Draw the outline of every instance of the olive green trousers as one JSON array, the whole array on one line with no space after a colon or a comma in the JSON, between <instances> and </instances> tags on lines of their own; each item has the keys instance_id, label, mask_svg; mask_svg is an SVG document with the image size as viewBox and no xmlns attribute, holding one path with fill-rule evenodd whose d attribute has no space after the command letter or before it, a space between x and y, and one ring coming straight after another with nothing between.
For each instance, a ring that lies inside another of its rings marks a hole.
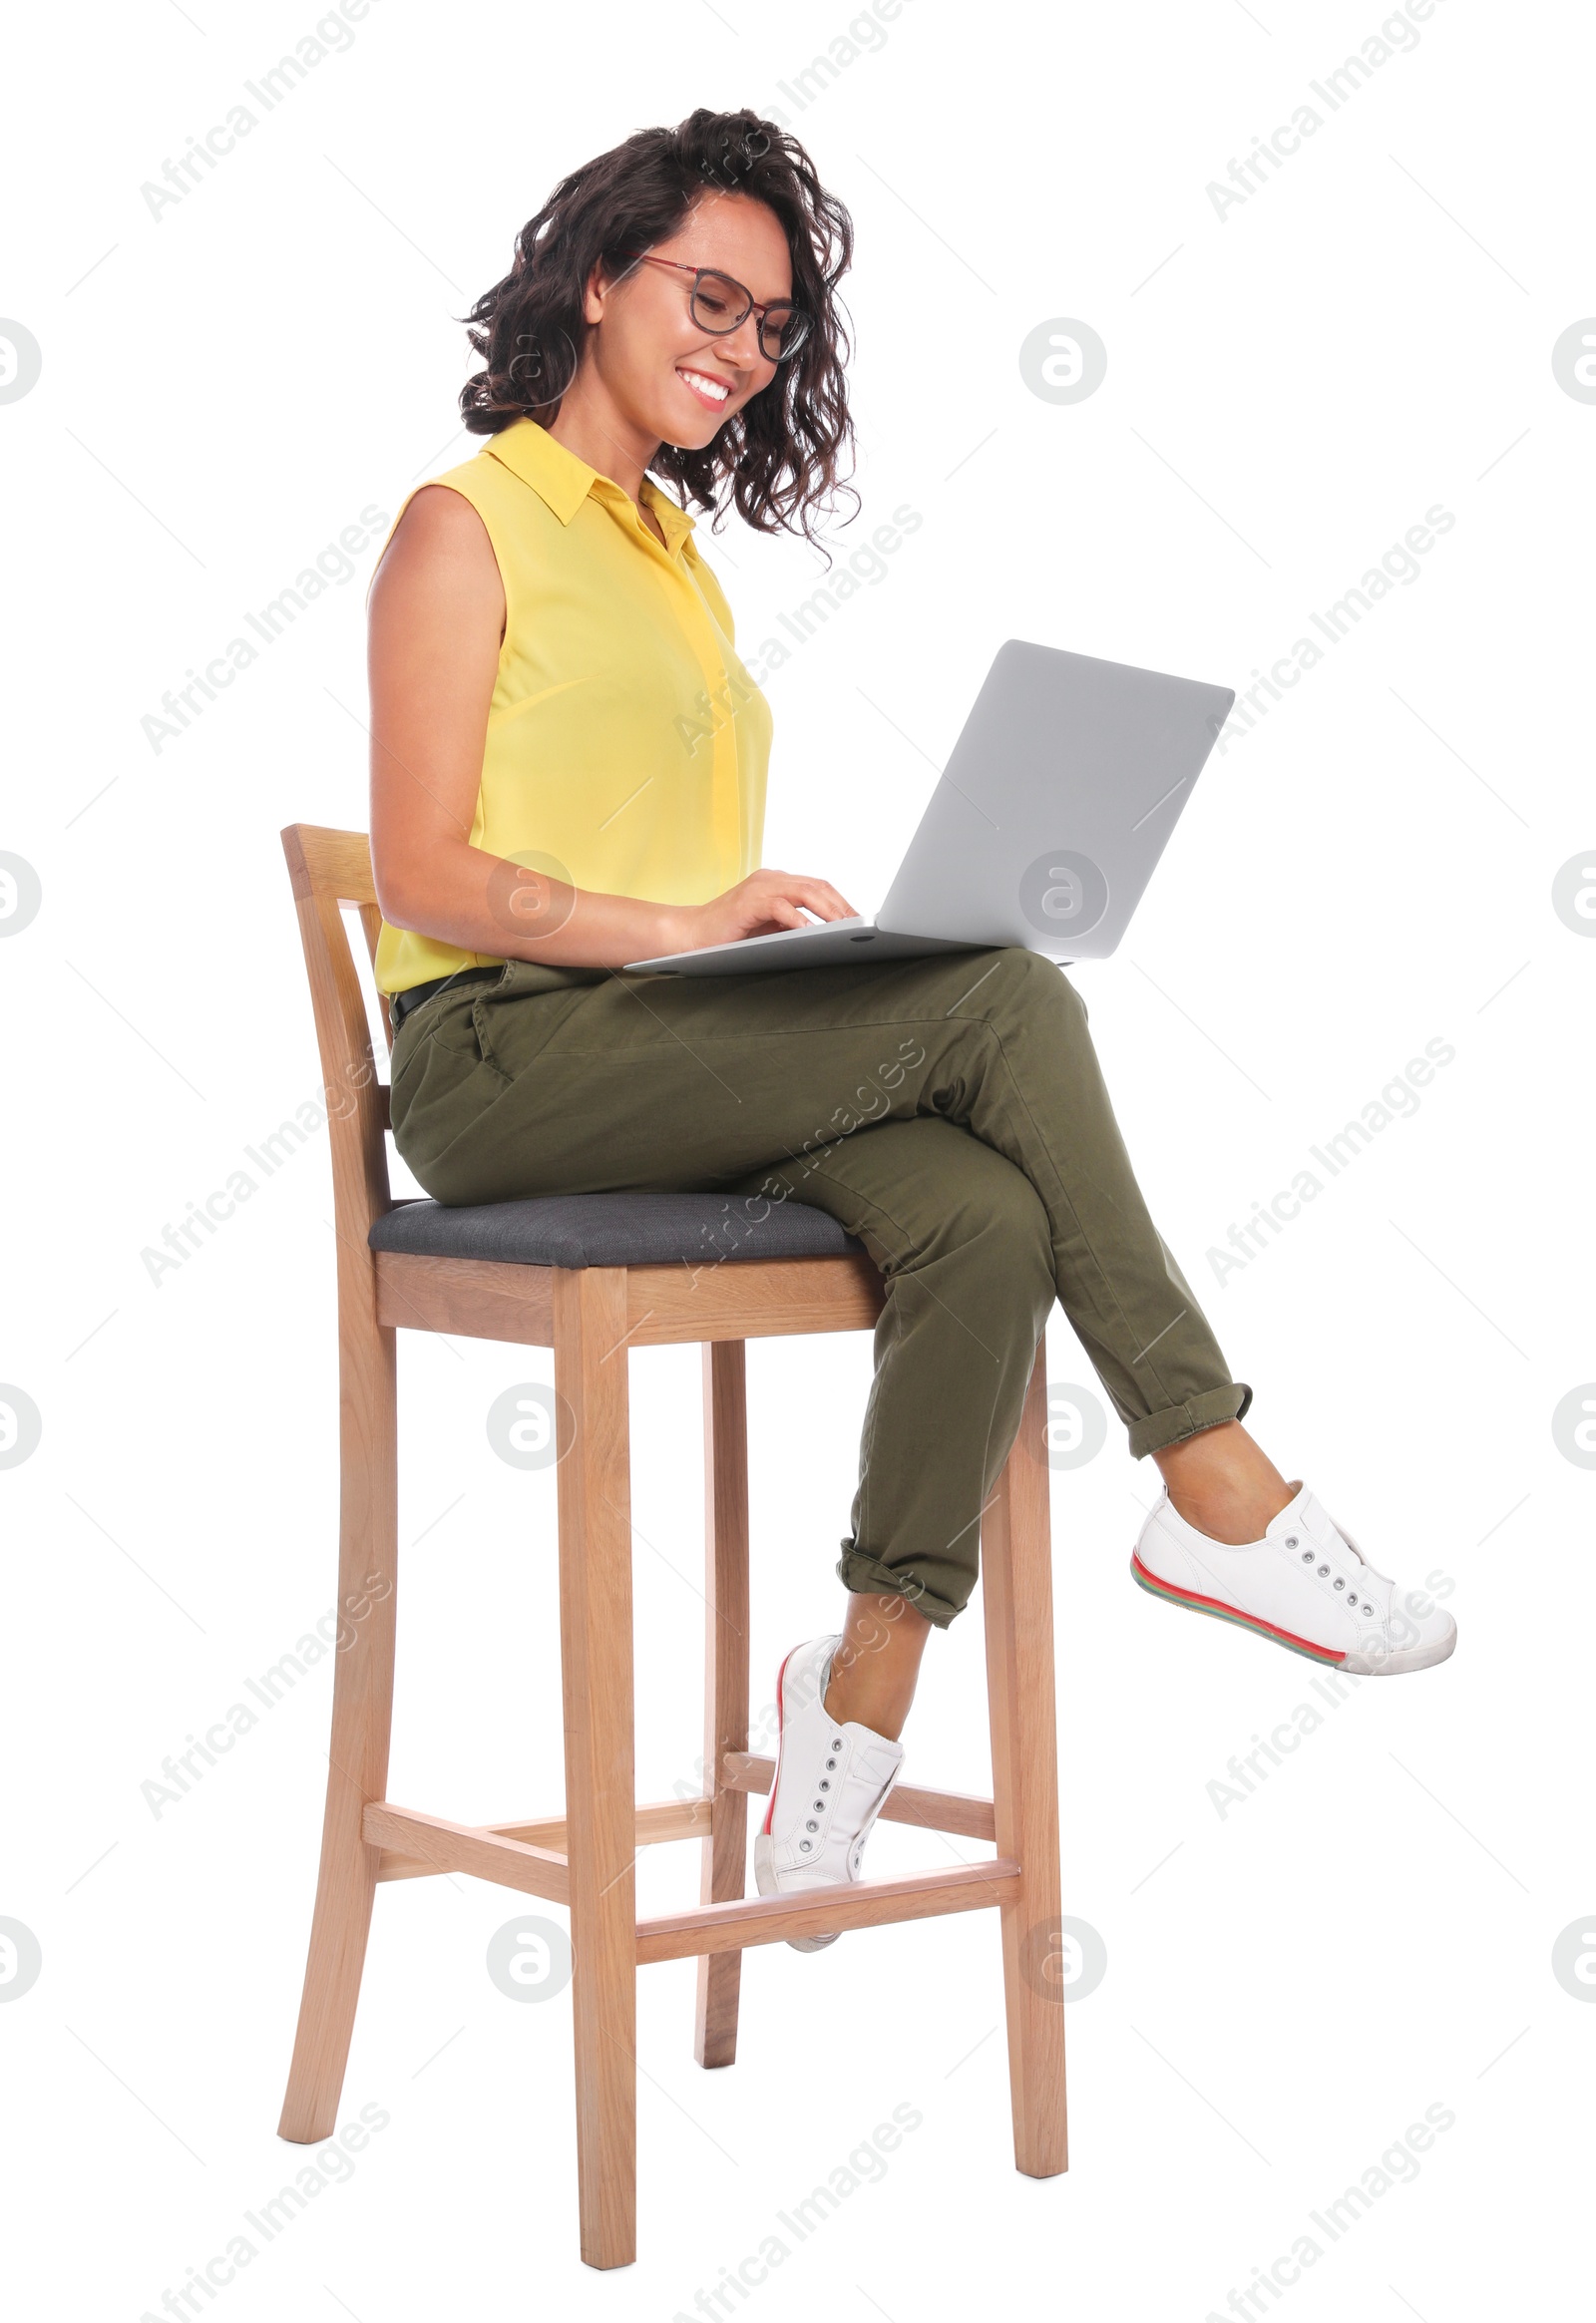
<instances>
[{"instance_id":1,"label":"olive green trousers","mask_svg":"<svg viewBox=\"0 0 1596 2323\"><path fill-rule=\"evenodd\" d=\"M392 1054L392 1120L397 1149L427 1193L450 1206L601 1190L705 1191L801 1201L829 1213L865 1244L886 1282L854 1503L837 1572L849 1590L901 1594L941 1628L964 1609L978 1580L980 1517L1013 1441L1036 1346L1057 1299L1140 1456L1248 1410L1252 1388L1232 1380L1214 1335L1146 1209L1112 1112L1078 993L1058 967L1022 949L702 979L518 964L466 973L405 1015Z\"/></svg>"}]
</instances>

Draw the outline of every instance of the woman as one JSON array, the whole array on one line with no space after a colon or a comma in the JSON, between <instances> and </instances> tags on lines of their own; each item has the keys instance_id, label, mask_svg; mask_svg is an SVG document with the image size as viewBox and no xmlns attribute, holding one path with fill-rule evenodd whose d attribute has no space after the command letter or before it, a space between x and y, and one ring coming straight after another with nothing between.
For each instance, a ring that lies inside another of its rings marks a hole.
<instances>
[{"instance_id":1,"label":"woman","mask_svg":"<svg viewBox=\"0 0 1596 2323\"><path fill-rule=\"evenodd\" d=\"M1139 1537L1132 1572L1145 1588L1356 1673L1411 1671L1446 1658L1456 1635L1445 1612L1405 1610L1302 1482L1287 1482L1240 1422L1250 1403L1146 1210L1118 1133L1075 990L1057 967L1020 949L700 980L625 975L623 963L852 913L826 879L760 867L770 713L734 650L732 617L684 510L645 473L651 468L708 510L730 501L756 531L809 530L850 437L836 286L852 258L852 222L795 140L753 114L696 112L677 128L646 130L568 176L519 236L514 267L467 318L483 365L461 397L484 451L410 494L392 530L371 589L372 842L382 916L377 981L394 997L392 1116L397 1147L428 1193L449 1204L622 1189L693 1189L801 1200L827 1211L867 1245L887 1284L850 1532L837 1569L848 1593L841 1631L794 1647L779 1671L780 1760L755 1862L763 1894L858 1878L864 1841L902 1765L901 1736L926 1638L961 1613L977 1580L980 1512L1013 1440L1034 1351L1056 1297L1083 1343L1139 1456L1153 1457L1166 1488Z\"/></svg>"}]
</instances>

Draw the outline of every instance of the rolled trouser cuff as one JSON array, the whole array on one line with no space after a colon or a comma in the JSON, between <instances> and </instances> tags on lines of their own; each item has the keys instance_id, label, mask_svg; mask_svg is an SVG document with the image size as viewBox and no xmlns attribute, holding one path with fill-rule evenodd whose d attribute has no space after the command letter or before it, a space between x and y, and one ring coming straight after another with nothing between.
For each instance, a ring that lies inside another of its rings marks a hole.
<instances>
[{"instance_id":1,"label":"rolled trouser cuff","mask_svg":"<svg viewBox=\"0 0 1596 2323\"><path fill-rule=\"evenodd\" d=\"M1128 1430L1128 1449L1138 1459L1216 1424L1243 1417L1253 1401L1253 1389L1245 1382L1232 1382L1200 1394L1132 1422Z\"/></svg>"},{"instance_id":2,"label":"rolled trouser cuff","mask_svg":"<svg viewBox=\"0 0 1596 2323\"><path fill-rule=\"evenodd\" d=\"M913 1562L893 1567L856 1549L846 1549L836 1567L837 1575L849 1592L900 1596L937 1628L946 1629L968 1602L968 1595L957 1603L933 1589L917 1572ZM977 1577L971 1573L971 1588Z\"/></svg>"}]
</instances>

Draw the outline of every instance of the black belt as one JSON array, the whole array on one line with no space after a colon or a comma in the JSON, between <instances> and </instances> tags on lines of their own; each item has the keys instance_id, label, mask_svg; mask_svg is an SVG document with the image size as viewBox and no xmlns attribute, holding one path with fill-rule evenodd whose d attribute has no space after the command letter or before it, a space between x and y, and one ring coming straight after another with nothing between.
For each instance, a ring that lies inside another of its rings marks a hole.
<instances>
[{"instance_id":1,"label":"black belt","mask_svg":"<svg viewBox=\"0 0 1596 2323\"><path fill-rule=\"evenodd\" d=\"M478 979L496 980L502 971L496 968L453 971L445 976L424 981L389 995L389 1012L393 1027L396 1032L412 1010L448 986L467 976Z\"/></svg>"}]
</instances>

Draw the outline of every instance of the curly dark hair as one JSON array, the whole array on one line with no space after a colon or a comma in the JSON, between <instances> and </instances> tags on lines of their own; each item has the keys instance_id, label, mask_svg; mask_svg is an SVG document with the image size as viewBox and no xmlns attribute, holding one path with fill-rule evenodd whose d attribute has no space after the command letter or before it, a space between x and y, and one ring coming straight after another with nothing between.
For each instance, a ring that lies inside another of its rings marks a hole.
<instances>
[{"instance_id":1,"label":"curly dark hair","mask_svg":"<svg viewBox=\"0 0 1596 2323\"><path fill-rule=\"evenodd\" d=\"M854 230L849 209L821 187L811 159L799 141L748 108L721 114L699 107L677 126L643 129L567 175L517 235L513 268L462 317L483 367L468 380L459 397L465 426L479 435L497 434L524 415L548 425L577 372L590 326L583 313L586 286L596 264L614 277L628 269L617 253L651 247L677 230L704 192L737 193L765 203L784 229L791 260L794 299L814 320L797 354L781 365L769 387L732 414L704 449L661 446L650 471L680 489L680 499L719 518L729 501L757 532L798 531L813 542L812 515L838 493L840 454L854 439L842 370L850 345L835 287L852 262Z\"/></svg>"}]
</instances>

